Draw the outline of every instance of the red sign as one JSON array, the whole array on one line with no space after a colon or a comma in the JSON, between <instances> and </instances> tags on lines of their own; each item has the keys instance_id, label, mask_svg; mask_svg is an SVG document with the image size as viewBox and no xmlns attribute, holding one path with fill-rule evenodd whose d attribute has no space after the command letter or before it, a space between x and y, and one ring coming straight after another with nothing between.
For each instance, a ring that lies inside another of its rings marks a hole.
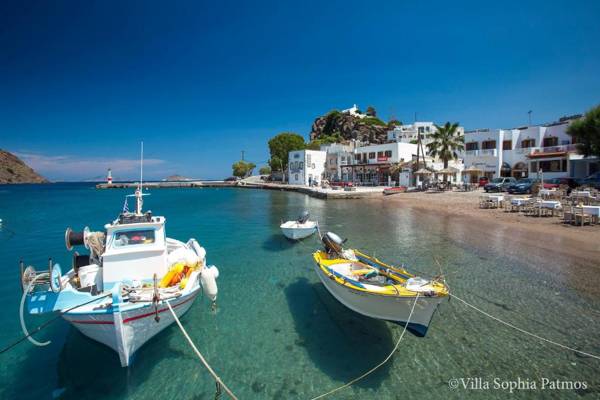
<instances>
[{"instance_id":1,"label":"red sign","mask_svg":"<svg viewBox=\"0 0 600 400\"><path fill-rule=\"evenodd\" d=\"M384 157L377 157L377 161L380 162L384 162L388 161L388 157L382 156Z\"/></svg>"}]
</instances>

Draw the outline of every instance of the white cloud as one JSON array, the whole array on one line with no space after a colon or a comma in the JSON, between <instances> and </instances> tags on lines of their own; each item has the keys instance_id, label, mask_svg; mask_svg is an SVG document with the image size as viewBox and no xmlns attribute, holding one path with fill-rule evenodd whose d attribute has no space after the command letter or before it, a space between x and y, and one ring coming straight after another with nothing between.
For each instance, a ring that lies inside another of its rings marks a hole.
<instances>
[{"instance_id":1,"label":"white cloud","mask_svg":"<svg viewBox=\"0 0 600 400\"><path fill-rule=\"evenodd\" d=\"M24 151L14 153L37 172L51 180L83 180L92 179L105 176L108 168L112 169L114 177L122 179L136 179L139 175L140 159L84 157L79 156L65 155L48 156L44 154ZM156 174L160 176L169 172L170 168L166 169L164 167L167 161L160 159L151 159L144 159L144 174L148 176Z\"/></svg>"}]
</instances>

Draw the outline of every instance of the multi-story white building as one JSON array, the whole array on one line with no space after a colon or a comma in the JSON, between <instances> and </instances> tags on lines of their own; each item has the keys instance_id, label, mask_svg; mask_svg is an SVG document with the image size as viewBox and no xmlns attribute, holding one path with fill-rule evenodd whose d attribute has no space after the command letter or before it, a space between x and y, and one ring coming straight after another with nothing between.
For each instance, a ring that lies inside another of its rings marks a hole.
<instances>
[{"instance_id":1,"label":"multi-story white building","mask_svg":"<svg viewBox=\"0 0 600 400\"><path fill-rule=\"evenodd\" d=\"M326 152L318 150L299 150L289 152L288 157L288 170L289 182L290 184L301 185L320 184L324 176L325 172Z\"/></svg>"},{"instance_id":2,"label":"multi-story white building","mask_svg":"<svg viewBox=\"0 0 600 400\"><path fill-rule=\"evenodd\" d=\"M320 150L327 153L326 157L325 178L331 181L343 181L348 179L346 175L343 174L341 166L349 165L353 163L354 157L353 146L335 143L334 144L322 145Z\"/></svg>"},{"instance_id":3,"label":"multi-story white building","mask_svg":"<svg viewBox=\"0 0 600 400\"><path fill-rule=\"evenodd\" d=\"M389 142L417 143L418 135L421 134L422 143L425 145L431 141L431 136L438 130L433 122L413 122L415 123L397 126L392 130L388 131L387 138ZM457 129L459 135L464 135L464 128L460 126Z\"/></svg>"},{"instance_id":4,"label":"multi-story white building","mask_svg":"<svg viewBox=\"0 0 600 400\"><path fill-rule=\"evenodd\" d=\"M391 166L398 163L411 161L417 152L417 145L408 143L395 142L359 147L354 150L354 161L349 165L341 166L342 174L347 181L357 181L364 184L383 185L388 184Z\"/></svg>"},{"instance_id":5,"label":"multi-story white building","mask_svg":"<svg viewBox=\"0 0 600 400\"><path fill-rule=\"evenodd\" d=\"M579 177L587 176L590 168L589 162L583 160L583 156L577 153L573 139L566 132L569 125L580 116L561 118L558 122L541 126L531 126L513 129L484 129L465 132L465 149L464 160L466 168L473 167L483 170L481 175L491 178L509 176L517 178L538 177L539 172L543 171L545 179L564 176Z\"/></svg>"}]
</instances>

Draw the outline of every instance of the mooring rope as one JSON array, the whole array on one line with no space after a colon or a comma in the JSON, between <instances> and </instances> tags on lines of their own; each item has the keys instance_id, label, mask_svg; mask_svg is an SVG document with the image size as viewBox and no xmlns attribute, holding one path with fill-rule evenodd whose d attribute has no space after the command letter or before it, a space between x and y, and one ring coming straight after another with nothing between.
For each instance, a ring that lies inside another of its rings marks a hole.
<instances>
[{"instance_id":1,"label":"mooring rope","mask_svg":"<svg viewBox=\"0 0 600 400\"><path fill-rule=\"evenodd\" d=\"M111 293L107 293L107 294L93 299L84 303L77 305L60 312L58 315L33 329L30 333L25 328L24 331L25 335L18 340L11 344L0 350L0 354L4 353L17 345L27 339L32 340L32 335L40 331L52 323L61 318L64 314L69 312L75 309L95 302L99 300L113 295ZM36 344L40 342L34 341L34 344L44 346L50 343L49 341L44 343ZM31 286L31 282L27 289L29 290ZM22 314L22 306L21 308L21 316ZM24 324L24 321L21 322Z\"/></svg>"},{"instance_id":2,"label":"mooring rope","mask_svg":"<svg viewBox=\"0 0 600 400\"><path fill-rule=\"evenodd\" d=\"M531 332L527 331L512 324L490 314L471 304L457 296L452 293L449 293L450 296L461 302L469 307L490 318L502 324L518 331L522 333L556 346L579 354L594 358L600 360L600 356L592 354L573 348L540 336Z\"/></svg>"},{"instance_id":3,"label":"mooring rope","mask_svg":"<svg viewBox=\"0 0 600 400\"><path fill-rule=\"evenodd\" d=\"M171 306L169 301L165 300L165 304L166 303L175 321L179 327L184 336L202 363L213 377L215 379L217 386L217 394L218 392L219 384L231 398L235 400L238 400L236 396L233 393L215 372L211 367L197 348L182 325L179 319Z\"/></svg>"},{"instance_id":4,"label":"mooring rope","mask_svg":"<svg viewBox=\"0 0 600 400\"><path fill-rule=\"evenodd\" d=\"M395 346L387 357L381 362L366 372L354 379L345 384L311 399L311 400L315 400L323 398L347 387L348 387L362 379L371 374L390 360L397 350L407 330L410 321L412 316L419 297L419 293L417 293L409 315L405 324L402 332Z\"/></svg>"}]
</instances>

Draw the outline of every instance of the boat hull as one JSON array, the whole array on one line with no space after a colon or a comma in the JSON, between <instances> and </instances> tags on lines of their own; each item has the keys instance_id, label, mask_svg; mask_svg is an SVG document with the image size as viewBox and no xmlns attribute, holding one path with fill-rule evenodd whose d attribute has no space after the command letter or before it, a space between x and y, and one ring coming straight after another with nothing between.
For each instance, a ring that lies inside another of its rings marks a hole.
<instances>
[{"instance_id":1,"label":"boat hull","mask_svg":"<svg viewBox=\"0 0 600 400\"><path fill-rule=\"evenodd\" d=\"M433 316L438 306L446 297L429 296L419 296L412 315L409 322L409 316L415 300L415 296L393 296L381 295L365 292L341 285L323 273L318 264L315 264L315 269L321 281L332 296L349 309L368 317L384 320L400 324L405 326L408 320L408 325L407 329L420 336L425 336Z\"/></svg>"},{"instance_id":2,"label":"boat hull","mask_svg":"<svg viewBox=\"0 0 600 400\"><path fill-rule=\"evenodd\" d=\"M82 334L111 348L118 353L122 367L128 367L135 352L149 340L174 322L173 316L164 302L159 302L158 307L159 321L154 320L157 314L154 305L147 303L142 307L115 313L66 313L62 317L77 328ZM180 317L189 310L200 291L199 287L185 295L169 301L176 315Z\"/></svg>"},{"instance_id":3,"label":"boat hull","mask_svg":"<svg viewBox=\"0 0 600 400\"><path fill-rule=\"evenodd\" d=\"M298 240L303 239L312 235L317 231L316 223L312 223L310 224L303 224L304 226L299 224L289 227L284 224L280 226L282 232L286 238L293 240Z\"/></svg>"}]
</instances>

